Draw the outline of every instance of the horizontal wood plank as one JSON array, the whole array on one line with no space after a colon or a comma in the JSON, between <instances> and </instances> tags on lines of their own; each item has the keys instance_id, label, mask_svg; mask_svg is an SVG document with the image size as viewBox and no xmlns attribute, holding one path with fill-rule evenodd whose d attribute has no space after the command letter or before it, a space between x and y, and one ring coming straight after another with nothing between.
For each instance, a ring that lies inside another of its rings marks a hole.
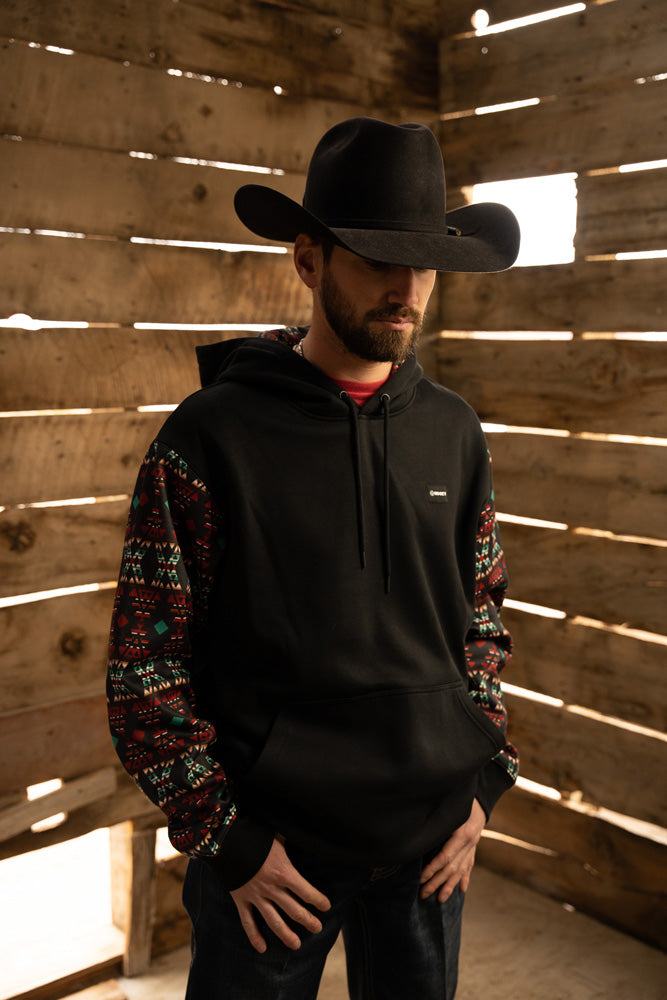
<instances>
[{"instance_id":1,"label":"horizontal wood plank","mask_svg":"<svg viewBox=\"0 0 667 1000\"><path fill-rule=\"evenodd\" d=\"M5 763L0 778L0 794L57 778L64 781L118 763L109 732L105 695L102 694L0 717L0 758Z\"/></svg>"},{"instance_id":2,"label":"horizontal wood plank","mask_svg":"<svg viewBox=\"0 0 667 1000\"><path fill-rule=\"evenodd\" d=\"M2 402L7 411L145 406L179 402L200 387L195 350L196 346L248 335L242 331L144 330L122 327L113 328L21 330L5 329L0 332L0 363L2 367Z\"/></svg>"},{"instance_id":3,"label":"horizontal wood plank","mask_svg":"<svg viewBox=\"0 0 667 1000\"><path fill-rule=\"evenodd\" d=\"M618 261L581 261L570 264L513 268L502 273L489 275L445 273L441 275L439 285L440 317L443 328L457 330L490 330L600 332L638 332L664 330L667 320L661 294L667 275L667 262L663 259Z\"/></svg>"},{"instance_id":4,"label":"horizontal wood plank","mask_svg":"<svg viewBox=\"0 0 667 1000\"><path fill-rule=\"evenodd\" d=\"M3 665L0 675L0 703L5 713L14 713L55 703L100 695L104 693L108 639L114 596L113 589L89 593L69 595L27 604L10 606L0 609L0 655Z\"/></svg>"},{"instance_id":5,"label":"horizontal wood plank","mask_svg":"<svg viewBox=\"0 0 667 1000\"><path fill-rule=\"evenodd\" d=\"M664 447L533 434L488 433L487 437L494 460L494 477L497 509L505 513L604 530L620 534L667 538L667 528L664 515L667 492L667 451Z\"/></svg>"},{"instance_id":6,"label":"horizontal wood plank","mask_svg":"<svg viewBox=\"0 0 667 1000\"><path fill-rule=\"evenodd\" d=\"M243 225L233 208L235 190L249 182L268 181L271 187L301 203L306 177L295 175L258 177L247 172L133 157L122 153L97 151L30 140L0 142L0 183L9 196L3 215L3 226L21 229L51 230L127 238L135 236L159 239L238 244L269 244L276 243L257 236Z\"/></svg>"},{"instance_id":7,"label":"horizontal wood plank","mask_svg":"<svg viewBox=\"0 0 667 1000\"><path fill-rule=\"evenodd\" d=\"M573 532L506 523L502 525L502 535L511 575L513 599L566 612L570 616L580 616L604 622L662 634L666 633L665 600L667 589L667 548L641 544L613 541L604 537L591 537Z\"/></svg>"},{"instance_id":8,"label":"horizontal wood plank","mask_svg":"<svg viewBox=\"0 0 667 1000\"><path fill-rule=\"evenodd\" d=\"M71 0L66 9L56 12L51 6L34 0L6 0L0 11L0 35L72 49L78 52L167 69L176 69L240 82L245 85L280 86L291 94L352 101L361 99L381 106L410 97L415 104L437 105L437 42L434 37L397 33L383 26L345 22L339 17L302 9L297 11L244 0L230 0L221 11L194 4L175 4L157 0L144 0L140 7L128 8L122 0L91 4L89 0Z\"/></svg>"},{"instance_id":9,"label":"horizontal wood plank","mask_svg":"<svg viewBox=\"0 0 667 1000\"><path fill-rule=\"evenodd\" d=\"M660 826L667 826L667 801L655 791L661 787L667 760L667 742L561 708L505 693L505 698L510 720L510 738L519 748L522 777L571 795L582 796L585 803L604 808Z\"/></svg>"},{"instance_id":10,"label":"horizontal wood plank","mask_svg":"<svg viewBox=\"0 0 667 1000\"><path fill-rule=\"evenodd\" d=\"M143 826L156 828L165 825L165 815L144 796L118 763L115 768L117 787L113 795L81 808L71 811L61 825L48 830L20 834L0 844L0 860L48 847L82 836L95 830L130 820Z\"/></svg>"},{"instance_id":11,"label":"horizontal wood plank","mask_svg":"<svg viewBox=\"0 0 667 1000\"><path fill-rule=\"evenodd\" d=\"M343 102L279 95L270 88L224 86L195 78L174 76L158 70L78 53L74 58L20 44L0 43L0 55L5 70L0 98L0 133L106 150L137 151L168 157L177 156L303 172L321 135L336 122L355 115L373 113L373 106L359 102ZM383 109L383 115L401 120L434 120L434 113L401 106ZM270 180L258 174L247 179Z\"/></svg>"},{"instance_id":12,"label":"horizontal wood plank","mask_svg":"<svg viewBox=\"0 0 667 1000\"><path fill-rule=\"evenodd\" d=\"M667 692L661 681L667 650L667 645L588 626L573 620L556 620L524 613L506 606L502 613L503 621L514 639L514 653L503 676L508 683L610 716L659 731L667 731Z\"/></svg>"},{"instance_id":13,"label":"horizontal wood plank","mask_svg":"<svg viewBox=\"0 0 667 1000\"><path fill-rule=\"evenodd\" d=\"M117 579L121 559L125 526L127 522L128 500L46 508L34 508L18 511L6 510L0 513L0 596L5 597Z\"/></svg>"},{"instance_id":14,"label":"horizontal wood plank","mask_svg":"<svg viewBox=\"0 0 667 1000\"><path fill-rule=\"evenodd\" d=\"M122 412L7 418L0 422L0 480L2 484L0 502L6 506L47 501L132 494L140 463L148 447L165 419L166 413L139 413L129 411Z\"/></svg>"},{"instance_id":15,"label":"horizontal wood plank","mask_svg":"<svg viewBox=\"0 0 667 1000\"><path fill-rule=\"evenodd\" d=\"M304 323L310 315L310 294L297 277L290 255L251 252L229 253L208 250L136 244L120 241L0 234L0 265L5 279L0 290L0 317L22 312L36 318L81 321L130 325L137 322L208 323Z\"/></svg>"},{"instance_id":16,"label":"horizontal wood plank","mask_svg":"<svg viewBox=\"0 0 667 1000\"><path fill-rule=\"evenodd\" d=\"M643 0L624 0L619 2L588 6L586 11L517 28L513 30L485 35L442 39L440 46L440 108L443 113L539 97L586 91L623 82L631 85L636 78L653 76L664 72L664 53L667 42L667 19L664 9L658 11Z\"/></svg>"},{"instance_id":17,"label":"horizontal wood plank","mask_svg":"<svg viewBox=\"0 0 667 1000\"><path fill-rule=\"evenodd\" d=\"M113 795L116 788L116 770L112 767L108 767L64 783L61 788L37 798L0 811L0 841L5 841L29 830L35 824L62 812L67 813Z\"/></svg>"},{"instance_id":18,"label":"horizontal wood plank","mask_svg":"<svg viewBox=\"0 0 667 1000\"><path fill-rule=\"evenodd\" d=\"M439 380L465 398L484 421L518 426L555 428L576 432L596 432L667 438L667 351L663 343L604 340L585 340L540 342L461 340L444 338L439 345Z\"/></svg>"},{"instance_id":19,"label":"horizontal wood plank","mask_svg":"<svg viewBox=\"0 0 667 1000\"><path fill-rule=\"evenodd\" d=\"M667 169L653 169L638 171L577 177L577 227L574 242L577 256L663 249L667 248Z\"/></svg>"},{"instance_id":20,"label":"horizontal wood plank","mask_svg":"<svg viewBox=\"0 0 667 1000\"><path fill-rule=\"evenodd\" d=\"M439 20L438 4L430 0L403 0L399 6L390 0L366 0L362 6L356 0L269 0L272 7L298 12L315 12L321 15L331 16L360 25L379 25L393 30L416 33L437 31ZM218 11L224 14L230 11L229 0L189 0L196 5ZM260 16L266 4L266 0L253 0L251 7Z\"/></svg>"},{"instance_id":21,"label":"horizontal wood plank","mask_svg":"<svg viewBox=\"0 0 667 1000\"><path fill-rule=\"evenodd\" d=\"M607 93L589 92L561 97L533 106L498 113L450 119L442 122L440 136L446 159L448 183L461 187L486 181L548 175L572 171L580 172L632 163L664 159L667 136L667 80L611 89Z\"/></svg>"},{"instance_id":22,"label":"horizontal wood plank","mask_svg":"<svg viewBox=\"0 0 667 1000\"><path fill-rule=\"evenodd\" d=\"M666 903L663 875L667 850L665 846L632 833L594 816L582 814L562 803L541 798L516 788L500 800L491 818L490 830L544 849L537 852L510 842L484 837L478 847L478 859L483 864L597 919L663 949L667 948L667 933L663 917Z\"/></svg>"}]
</instances>

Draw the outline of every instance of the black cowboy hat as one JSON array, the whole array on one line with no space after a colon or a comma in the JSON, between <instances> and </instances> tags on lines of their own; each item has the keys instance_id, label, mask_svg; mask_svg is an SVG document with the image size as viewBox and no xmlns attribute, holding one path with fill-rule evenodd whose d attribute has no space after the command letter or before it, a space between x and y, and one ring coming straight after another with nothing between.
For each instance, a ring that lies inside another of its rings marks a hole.
<instances>
[{"instance_id":1,"label":"black cowboy hat","mask_svg":"<svg viewBox=\"0 0 667 1000\"><path fill-rule=\"evenodd\" d=\"M292 243L300 232L325 237L360 256L380 262L445 271L476 272L501 271L511 266L517 257L520 239L519 226L513 213L504 205L492 203L474 204L446 213L444 164L436 136L425 126L413 123L397 125L366 117L347 119L328 130L316 146L310 163L302 206L280 192L262 185L245 185L238 190L233 201L240 220L256 234L268 239Z\"/></svg>"}]
</instances>

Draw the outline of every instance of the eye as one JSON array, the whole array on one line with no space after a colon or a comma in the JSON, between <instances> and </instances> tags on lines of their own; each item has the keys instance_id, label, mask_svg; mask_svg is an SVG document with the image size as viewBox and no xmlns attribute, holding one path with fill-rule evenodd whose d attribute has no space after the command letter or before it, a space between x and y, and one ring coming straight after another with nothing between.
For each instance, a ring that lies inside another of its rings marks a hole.
<instances>
[{"instance_id":1,"label":"eye","mask_svg":"<svg viewBox=\"0 0 667 1000\"><path fill-rule=\"evenodd\" d=\"M387 270L391 265L383 262L367 259L365 259L365 263L367 267L371 270L375 272L381 272Z\"/></svg>"}]
</instances>

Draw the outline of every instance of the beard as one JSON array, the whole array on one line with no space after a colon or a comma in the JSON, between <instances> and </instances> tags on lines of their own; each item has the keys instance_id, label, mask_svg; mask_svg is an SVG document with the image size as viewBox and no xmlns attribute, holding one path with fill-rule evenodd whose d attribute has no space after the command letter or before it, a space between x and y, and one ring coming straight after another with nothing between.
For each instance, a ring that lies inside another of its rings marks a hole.
<instances>
[{"instance_id":1,"label":"beard","mask_svg":"<svg viewBox=\"0 0 667 1000\"><path fill-rule=\"evenodd\" d=\"M357 357L370 362L390 362L397 365L403 363L417 345L421 333L423 317L418 311L406 306L391 305L371 310L359 318L355 313L352 302L348 299L325 265L320 286L320 300L327 322L346 350ZM370 323L385 320L408 320L412 325L412 331L408 334L398 330L385 329L373 330Z\"/></svg>"}]
</instances>

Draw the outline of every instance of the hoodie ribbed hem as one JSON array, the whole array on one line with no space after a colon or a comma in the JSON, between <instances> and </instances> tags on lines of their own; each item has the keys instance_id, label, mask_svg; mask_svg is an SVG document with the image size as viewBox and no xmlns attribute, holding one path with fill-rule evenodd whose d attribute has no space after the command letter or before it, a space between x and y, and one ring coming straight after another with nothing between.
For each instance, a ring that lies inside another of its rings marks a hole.
<instances>
[{"instance_id":1,"label":"hoodie ribbed hem","mask_svg":"<svg viewBox=\"0 0 667 1000\"><path fill-rule=\"evenodd\" d=\"M261 867L269 854L274 838L274 831L267 827L250 819L235 819L225 837L220 855L203 859L227 890L231 891L239 888L251 879Z\"/></svg>"}]
</instances>

